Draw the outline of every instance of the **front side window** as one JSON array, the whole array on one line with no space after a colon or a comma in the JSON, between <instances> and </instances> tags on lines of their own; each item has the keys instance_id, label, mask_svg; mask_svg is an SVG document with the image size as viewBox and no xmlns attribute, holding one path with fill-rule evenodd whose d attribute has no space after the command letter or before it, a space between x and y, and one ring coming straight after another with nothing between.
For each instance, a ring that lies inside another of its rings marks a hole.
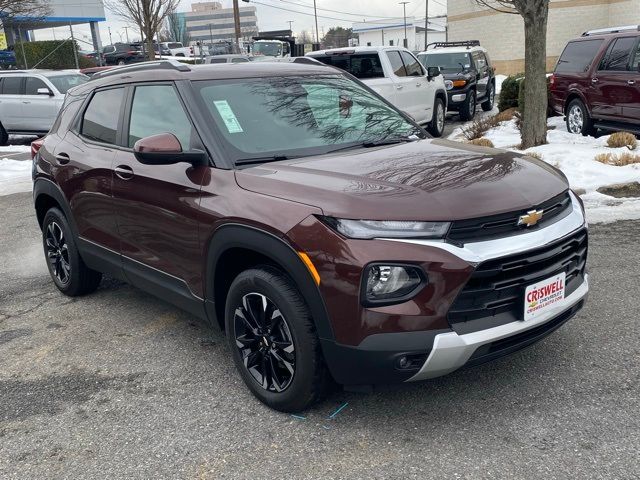
<instances>
[{"instance_id":1,"label":"front side window","mask_svg":"<svg viewBox=\"0 0 640 480\"><path fill-rule=\"evenodd\" d=\"M611 71L628 71L630 68L630 64L631 54L637 42L637 38L633 37L623 37L615 40L604 61L604 67L601 63L601 69Z\"/></svg>"},{"instance_id":2,"label":"front side window","mask_svg":"<svg viewBox=\"0 0 640 480\"><path fill-rule=\"evenodd\" d=\"M38 95L38 89L43 88L49 89L45 83L41 79L34 77L27 77L25 84L25 95Z\"/></svg>"},{"instance_id":3,"label":"front side window","mask_svg":"<svg viewBox=\"0 0 640 480\"><path fill-rule=\"evenodd\" d=\"M124 96L124 88L116 88L107 90L97 91L92 98L84 113L81 128L81 134L88 139L104 143L112 144L116 144L117 130L121 107Z\"/></svg>"},{"instance_id":4,"label":"front side window","mask_svg":"<svg viewBox=\"0 0 640 480\"><path fill-rule=\"evenodd\" d=\"M408 76L424 76L425 74L422 68L420 63L414 56L407 52L403 51L402 50L401 55L402 59L405 65L406 70Z\"/></svg>"},{"instance_id":5,"label":"front side window","mask_svg":"<svg viewBox=\"0 0 640 480\"><path fill-rule=\"evenodd\" d=\"M602 44L602 40L596 39L594 40L569 42L565 48L558 61L555 71L557 73L582 73L587 72Z\"/></svg>"},{"instance_id":6,"label":"front side window","mask_svg":"<svg viewBox=\"0 0 640 480\"><path fill-rule=\"evenodd\" d=\"M146 137L162 133L170 133L176 136L180 142L183 150L191 150L192 128L191 123L183 108L176 91L171 85L149 85L136 87L132 103L128 137L128 145L131 149L137 141Z\"/></svg>"},{"instance_id":7,"label":"front side window","mask_svg":"<svg viewBox=\"0 0 640 480\"><path fill-rule=\"evenodd\" d=\"M407 71L403 62L399 51L390 51L386 53L390 62L392 71L396 76L401 77L407 77Z\"/></svg>"},{"instance_id":8,"label":"front side window","mask_svg":"<svg viewBox=\"0 0 640 480\"><path fill-rule=\"evenodd\" d=\"M5 95L17 95L21 94L21 88L23 77L13 76L8 76L3 78L1 94Z\"/></svg>"},{"instance_id":9,"label":"front side window","mask_svg":"<svg viewBox=\"0 0 640 480\"><path fill-rule=\"evenodd\" d=\"M59 75L48 77L49 80L61 94L66 94L69 89L78 85L84 84L89 80L88 76L80 74L72 74L68 75Z\"/></svg>"},{"instance_id":10,"label":"front side window","mask_svg":"<svg viewBox=\"0 0 640 480\"><path fill-rule=\"evenodd\" d=\"M192 82L203 104L222 140L228 155L238 164L245 162L276 160L285 156L289 158L327 153L338 149L356 147L366 142L372 142L422 133L398 111L382 102L378 96L343 75L325 75L321 76L279 77Z\"/></svg>"},{"instance_id":11,"label":"front side window","mask_svg":"<svg viewBox=\"0 0 640 480\"><path fill-rule=\"evenodd\" d=\"M348 72L355 77L360 79L383 78L384 74L383 68L378 53L368 53L366 54L346 54L318 56L314 58L327 65L334 66Z\"/></svg>"}]
</instances>

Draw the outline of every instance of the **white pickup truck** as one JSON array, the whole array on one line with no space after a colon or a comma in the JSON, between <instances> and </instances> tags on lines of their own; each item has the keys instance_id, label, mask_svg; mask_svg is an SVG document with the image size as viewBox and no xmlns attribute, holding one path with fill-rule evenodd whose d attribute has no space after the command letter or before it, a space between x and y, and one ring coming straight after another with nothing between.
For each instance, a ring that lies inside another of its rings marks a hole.
<instances>
[{"instance_id":1,"label":"white pickup truck","mask_svg":"<svg viewBox=\"0 0 640 480\"><path fill-rule=\"evenodd\" d=\"M161 46L169 50L172 56L185 57L189 57L193 56L193 47L186 47L180 42L162 42Z\"/></svg>"},{"instance_id":2,"label":"white pickup truck","mask_svg":"<svg viewBox=\"0 0 640 480\"><path fill-rule=\"evenodd\" d=\"M418 123L426 125L428 131L435 137L443 136L447 106L447 94L443 78L438 67L431 67L426 70L409 50L401 47L348 47L310 52L305 55L326 64L345 70L357 78L399 109L412 117Z\"/></svg>"}]
</instances>

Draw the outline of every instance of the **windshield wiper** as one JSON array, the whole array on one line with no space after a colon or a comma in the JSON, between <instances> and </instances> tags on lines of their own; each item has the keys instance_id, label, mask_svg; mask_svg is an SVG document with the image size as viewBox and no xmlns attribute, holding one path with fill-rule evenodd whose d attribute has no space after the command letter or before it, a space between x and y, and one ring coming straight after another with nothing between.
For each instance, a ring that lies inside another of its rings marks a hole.
<instances>
[{"instance_id":1,"label":"windshield wiper","mask_svg":"<svg viewBox=\"0 0 640 480\"><path fill-rule=\"evenodd\" d=\"M408 136L401 136L385 138L378 140L359 143L346 146L331 150L325 154L330 154L336 152L354 149L363 148L371 148L381 146L412 142L421 139L416 135L412 135Z\"/></svg>"},{"instance_id":2,"label":"windshield wiper","mask_svg":"<svg viewBox=\"0 0 640 480\"><path fill-rule=\"evenodd\" d=\"M246 165L260 163L264 163L276 161L288 160L297 157L292 157L284 155L270 155L272 156L257 157L253 157L242 159L236 160L235 165Z\"/></svg>"}]
</instances>

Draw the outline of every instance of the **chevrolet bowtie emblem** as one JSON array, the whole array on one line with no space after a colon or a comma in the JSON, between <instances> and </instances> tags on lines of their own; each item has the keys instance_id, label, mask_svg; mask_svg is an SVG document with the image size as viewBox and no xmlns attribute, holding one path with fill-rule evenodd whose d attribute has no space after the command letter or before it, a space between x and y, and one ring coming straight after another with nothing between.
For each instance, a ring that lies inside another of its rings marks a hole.
<instances>
[{"instance_id":1,"label":"chevrolet bowtie emblem","mask_svg":"<svg viewBox=\"0 0 640 480\"><path fill-rule=\"evenodd\" d=\"M527 214L519 216L518 225L525 225L526 227L530 227L536 225L540 220L543 216L544 212L543 210L532 210L527 212Z\"/></svg>"}]
</instances>

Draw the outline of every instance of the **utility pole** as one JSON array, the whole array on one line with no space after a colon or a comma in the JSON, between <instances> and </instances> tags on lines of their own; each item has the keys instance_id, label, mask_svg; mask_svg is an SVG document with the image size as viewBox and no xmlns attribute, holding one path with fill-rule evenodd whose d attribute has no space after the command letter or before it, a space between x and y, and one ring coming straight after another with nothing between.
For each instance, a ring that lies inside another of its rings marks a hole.
<instances>
[{"instance_id":1,"label":"utility pole","mask_svg":"<svg viewBox=\"0 0 640 480\"><path fill-rule=\"evenodd\" d=\"M291 33L292 36L292 27L293 21L290 20L286 22L289 23L289 27L290 27L289 29Z\"/></svg>"},{"instance_id":2,"label":"utility pole","mask_svg":"<svg viewBox=\"0 0 640 480\"><path fill-rule=\"evenodd\" d=\"M318 22L317 11L316 4L316 0L314 0L314 11L315 21L316 39L316 43L320 43L319 37Z\"/></svg>"},{"instance_id":3,"label":"utility pole","mask_svg":"<svg viewBox=\"0 0 640 480\"><path fill-rule=\"evenodd\" d=\"M69 24L71 37L71 41L74 54L75 65L76 69L79 69L79 65L77 47L75 40L72 25L70 21Z\"/></svg>"},{"instance_id":4,"label":"utility pole","mask_svg":"<svg viewBox=\"0 0 640 480\"><path fill-rule=\"evenodd\" d=\"M429 21L428 23L429 7L429 0L426 0L425 21L425 35L424 48L426 51L428 44L428 38L427 40L428 34L428 29Z\"/></svg>"},{"instance_id":5,"label":"utility pole","mask_svg":"<svg viewBox=\"0 0 640 480\"><path fill-rule=\"evenodd\" d=\"M108 32L110 40L110 44L113 44L111 30L110 25L108 28Z\"/></svg>"},{"instance_id":6,"label":"utility pole","mask_svg":"<svg viewBox=\"0 0 640 480\"><path fill-rule=\"evenodd\" d=\"M128 29L131 27L125 26L124 28L126 36L127 43L129 43Z\"/></svg>"},{"instance_id":7,"label":"utility pole","mask_svg":"<svg viewBox=\"0 0 640 480\"><path fill-rule=\"evenodd\" d=\"M404 38L403 42L404 44L404 48L408 48L407 33L406 12L406 4L411 3L407 1L403 1L405 2L399 2L399 4L403 5L404 23Z\"/></svg>"},{"instance_id":8,"label":"utility pole","mask_svg":"<svg viewBox=\"0 0 640 480\"><path fill-rule=\"evenodd\" d=\"M238 0L233 0L233 8L234 18L235 32L236 44L238 52L240 52L240 41L241 35L240 22L240 18Z\"/></svg>"}]
</instances>

